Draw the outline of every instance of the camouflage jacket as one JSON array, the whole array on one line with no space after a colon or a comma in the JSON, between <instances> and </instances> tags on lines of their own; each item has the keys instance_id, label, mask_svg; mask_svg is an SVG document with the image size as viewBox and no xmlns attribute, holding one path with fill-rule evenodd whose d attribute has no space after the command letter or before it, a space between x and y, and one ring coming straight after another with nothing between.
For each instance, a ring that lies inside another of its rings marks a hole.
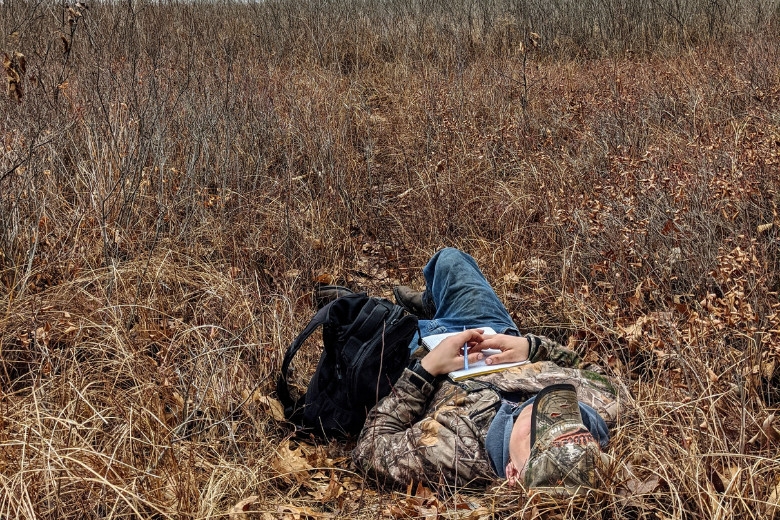
<instances>
[{"instance_id":1,"label":"camouflage jacket","mask_svg":"<svg viewBox=\"0 0 780 520\"><path fill-rule=\"evenodd\" d=\"M379 485L405 486L414 480L432 486L483 487L498 478L490 465L484 442L489 427L504 397L511 394L513 401L522 402L550 384L566 382L577 387L578 399L596 409L609 426L615 423L622 399L620 390L606 376L580 368L581 362L574 352L544 337L526 335L531 343L531 363L457 383L448 379L436 384L414 384L413 378L423 379L407 368L394 386L393 392L378 403L370 412L352 455L356 464L376 479Z\"/></svg>"}]
</instances>

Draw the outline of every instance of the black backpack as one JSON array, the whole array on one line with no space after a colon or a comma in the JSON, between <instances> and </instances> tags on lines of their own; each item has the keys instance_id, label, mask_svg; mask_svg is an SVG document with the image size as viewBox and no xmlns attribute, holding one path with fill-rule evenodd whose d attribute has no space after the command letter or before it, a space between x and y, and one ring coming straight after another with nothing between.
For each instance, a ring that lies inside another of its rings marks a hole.
<instances>
[{"instance_id":1,"label":"black backpack","mask_svg":"<svg viewBox=\"0 0 780 520\"><path fill-rule=\"evenodd\" d=\"M283 361L281 373L277 382L277 394L285 409L286 417L305 431L326 437L345 438L356 435L362 430L368 411L382 398L387 395L409 361L409 344L417 330L417 318L386 299L369 297L364 292L344 295L323 306L288 348ZM315 372L304 395L296 401L291 398L288 382L291 361L306 340L320 324L324 327L322 333L324 348Z\"/></svg>"}]
</instances>

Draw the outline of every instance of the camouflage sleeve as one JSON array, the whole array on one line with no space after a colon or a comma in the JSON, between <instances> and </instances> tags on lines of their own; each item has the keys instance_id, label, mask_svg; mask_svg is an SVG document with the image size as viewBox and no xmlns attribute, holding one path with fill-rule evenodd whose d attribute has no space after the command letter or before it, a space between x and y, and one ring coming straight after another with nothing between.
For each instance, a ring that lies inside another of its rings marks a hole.
<instances>
[{"instance_id":1,"label":"camouflage sleeve","mask_svg":"<svg viewBox=\"0 0 780 520\"><path fill-rule=\"evenodd\" d=\"M422 416L427 403L435 388L426 381L420 388L409 379L419 377L407 368L397 382L392 392L378 403L369 413L352 455L356 464L383 481L390 480L400 484L405 484L414 477L415 469L422 467L417 451L412 448L413 444L410 434L412 425Z\"/></svg>"},{"instance_id":2,"label":"camouflage sleeve","mask_svg":"<svg viewBox=\"0 0 780 520\"><path fill-rule=\"evenodd\" d=\"M552 361L557 365L562 367L579 368L581 363L581 359L575 352L544 336L538 336L531 334L523 335L529 340L529 359L531 362L544 361Z\"/></svg>"},{"instance_id":3,"label":"camouflage sleeve","mask_svg":"<svg viewBox=\"0 0 780 520\"><path fill-rule=\"evenodd\" d=\"M454 422L461 426L451 430L452 424L445 426L432 416L424 415L434 390L433 386L425 382L420 389L409 379L419 377L407 368L397 382L392 393L379 402L370 413L351 456L356 464L374 478L379 486L404 486L415 480L425 483L435 483L440 477L455 482L467 481L485 472L483 456L473 461L469 460L474 454L482 451L476 438L455 414Z\"/></svg>"}]
</instances>

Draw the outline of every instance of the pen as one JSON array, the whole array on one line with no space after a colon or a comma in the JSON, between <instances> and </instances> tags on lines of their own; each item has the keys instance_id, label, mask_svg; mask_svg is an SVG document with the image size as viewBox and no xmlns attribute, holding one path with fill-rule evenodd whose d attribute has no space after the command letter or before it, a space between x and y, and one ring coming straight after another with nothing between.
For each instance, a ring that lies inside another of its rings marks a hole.
<instances>
[{"instance_id":1,"label":"pen","mask_svg":"<svg viewBox=\"0 0 780 520\"><path fill-rule=\"evenodd\" d=\"M464 342L463 350L464 354L464 370L468 370L469 369L468 358L468 343ZM465 333L466 327L464 325L463 329Z\"/></svg>"}]
</instances>

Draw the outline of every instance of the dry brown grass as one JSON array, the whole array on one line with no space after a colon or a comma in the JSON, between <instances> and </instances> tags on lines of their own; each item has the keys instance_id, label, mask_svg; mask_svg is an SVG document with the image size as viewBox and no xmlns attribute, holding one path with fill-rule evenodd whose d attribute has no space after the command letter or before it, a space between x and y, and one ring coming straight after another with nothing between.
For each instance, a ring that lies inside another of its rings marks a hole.
<instances>
[{"instance_id":1,"label":"dry brown grass","mask_svg":"<svg viewBox=\"0 0 780 520\"><path fill-rule=\"evenodd\" d=\"M59 6L8 1L0 8L0 48L27 57L20 92L0 99L0 305L0 518L243 518L578 518L770 518L780 502L779 434L770 423L780 400L776 366L780 342L777 192L780 181L780 51L772 2L656 2L644 12L639 2L604 2L586 12L550 17L541 3L498 3L468 12L464 3L394 4L271 2L260 4L103 5L67 12ZM315 279L340 282L387 297L394 283L421 284L420 267L441 246L457 246L474 255L522 328L550 335L607 366L633 396L614 434L603 491L582 505L535 503L499 484L484 492L378 491L349 465L347 444L300 443L274 414L274 381L285 348L313 313L310 292Z\"/></svg>"}]
</instances>

